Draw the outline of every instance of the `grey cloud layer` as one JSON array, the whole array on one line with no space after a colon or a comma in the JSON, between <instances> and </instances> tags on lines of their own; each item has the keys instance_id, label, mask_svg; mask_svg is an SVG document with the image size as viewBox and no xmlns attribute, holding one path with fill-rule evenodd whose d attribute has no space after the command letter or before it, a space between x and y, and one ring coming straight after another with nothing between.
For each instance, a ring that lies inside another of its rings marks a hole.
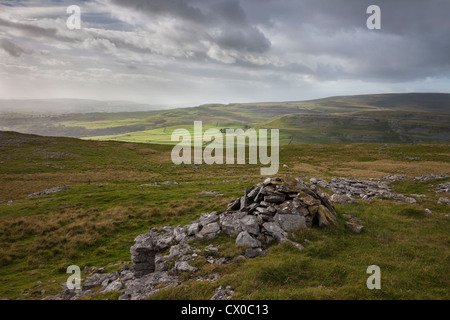
<instances>
[{"instance_id":1,"label":"grey cloud layer","mask_svg":"<svg viewBox=\"0 0 450 320\"><path fill-rule=\"evenodd\" d=\"M231 93L236 92L235 101L251 95L240 88L262 94L265 100L269 88L281 95L277 100L284 99L283 92L290 97L298 90L299 94L324 90L322 83L332 82L338 88L344 88L350 82L365 81L377 88L386 88L385 84L422 83L431 79L441 79L441 84L449 81L450 73L450 1L446 0L342 0L338 1L322 0L150 0L45 1L8 1L9 6L0 6L0 47L6 55L4 74L8 75L8 70L20 67L24 70L39 70L41 74L56 78L63 68L74 68L63 72L65 82L70 81L70 75L86 75L107 83L114 73L117 79L128 79L121 85L131 93L138 80L143 87L146 83L155 90L163 88L155 82L164 82L164 92L187 90L196 94L206 83L210 90L223 99ZM65 26L65 7L77 3L82 9L82 30L70 31ZM368 30L366 26L366 8L375 2L382 8L382 30ZM100 66L106 72L98 73Z\"/></svg>"},{"instance_id":2,"label":"grey cloud layer","mask_svg":"<svg viewBox=\"0 0 450 320\"><path fill-rule=\"evenodd\" d=\"M23 54L28 52L19 46L9 40L5 38L6 39L0 39L0 48L7 52L10 56L17 57L18 57Z\"/></svg>"}]
</instances>

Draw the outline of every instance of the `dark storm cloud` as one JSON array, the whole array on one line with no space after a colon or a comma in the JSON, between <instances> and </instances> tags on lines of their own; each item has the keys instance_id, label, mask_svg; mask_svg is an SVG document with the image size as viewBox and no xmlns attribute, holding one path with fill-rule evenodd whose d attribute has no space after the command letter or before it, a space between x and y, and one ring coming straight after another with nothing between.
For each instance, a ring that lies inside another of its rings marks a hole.
<instances>
[{"instance_id":1,"label":"dark storm cloud","mask_svg":"<svg viewBox=\"0 0 450 320\"><path fill-rule=\"evenodd\" d=\"M10 56L17 57L18 57L23 54L28 52L16 44L5 38L4 39L0 39L0 48L7 52Z\"/></svg>"},{"instance_id":2,"label":"dark storm cloud","mask_svg":"<svg viewBox=\"0 0 450 320\"><path fill-rule=\"evenodd\" d=\"M189 33L185 35L192 41L197 41L210 40L217 44L220 48L247 52L252 53L262 53L268 51L271 45L270 41L256 26L251 24L248 20L245 12L241 6L239 1L231 0L215 0L207 1L185 0L133 0L129 1L121 0L110 0L114 4L134 9L140 12L144 12L154 19L160 17L171 17L186 22Z\"/></svg>"},{"instance_id":3,"label":"dark storm cloud","mask_svg":"<svg viewBox=\"0 0 450 320\"><path fill-rule=\"evenodd\" d=\"M318 0L254 0L238 1L216 0L209 1L187 0L134 0L130 1L112 0L112 3L146 13L154 19L160 17L171 17L188 23L190 27L184 36L191 41L210 40L224 50L235 50L242 53L248 52L261 55L280 52L280 59L283 59L284 43L275 48L269 34L258 27L285 35L291 41L290 48L293 54L324 58L316 63L314 75L318 79L331 78L386 79L392 81L399 81L449 73L450 21L447 16L450 11L450 1L444 0L423 1L419 0L344 0L340 1ZM369 16L365 10L372 4L380 5L382 12L382 30L367 30L366 21ZM284 66L292 66L291 70L312 70L302 61L284 61ZM277 67L266 65L262 68L277 69ZM235 62L241 65L239 57Z\"/></svg>"}]
</instances>

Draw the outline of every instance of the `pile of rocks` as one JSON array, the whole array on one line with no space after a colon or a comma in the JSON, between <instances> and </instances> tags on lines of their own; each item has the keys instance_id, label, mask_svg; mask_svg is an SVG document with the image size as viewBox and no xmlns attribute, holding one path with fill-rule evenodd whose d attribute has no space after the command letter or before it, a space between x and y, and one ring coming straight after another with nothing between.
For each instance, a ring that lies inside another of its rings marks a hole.
<instances>
[{"instance_id":1,"label":"pile of rocks","mask_svg":"<svg viewBox=\"0 0 450 320\"><path fill-rule=\"evenodd\" d=\"M199 219L185 226L153 228L150 232L138 236L130 250L132 256L134 275L138 277L155 272L158 268L157 253L170 248L171 253L180 251L187 252L190 247L185 243L195 239L214 239L221 233L236 236L236 245L248 247L247 256L252 257L264 255L263 249L269 244L275 241L282 242L289 242L301 250L303 246L288 239L288 233L300 228L307 228L315 224L321 227L337 224L335 209L328 195L315 186L310 187L299 179L284 180L276 178L268 178L263 182L246 189L243 196L230 202L225 212L221 213L214 212L202 214ZM178 272L180 268L187 271L192 271L187 262L191 257L186 257L174 264Z\"/></svg>"},{"instance_id":2,"label":"pile of rocks","mask_svg":"<svg viewBox=\"0 0 450 320\"><path fill-rule=\"evenodd\" d=\"M69 189L69 186L58 186L42 191L33 193L27 196L29 197L29 198L42 196L45 195L49 195L62 191Z\"/></svg>"},{"instance_id":3,"label":"pile of rocks","mask_svg":"<svg viewBox=\"0 0 450 320\"><path fill-rule=\"evenodd\" d=\"M412 204L417 203L415 199L404 195L391 192L391 187L385 182L373 180L364 180L352 178L333 178L330 182L319 178L311 178L310 183L330 190L334 193L331 198L332 202L343 203L351 203L355 198L359 198L363 200L371 200L380 197L407 202ZM398 178L399 180L403 180L403 178Z\"/></svg>"}]
</instances>

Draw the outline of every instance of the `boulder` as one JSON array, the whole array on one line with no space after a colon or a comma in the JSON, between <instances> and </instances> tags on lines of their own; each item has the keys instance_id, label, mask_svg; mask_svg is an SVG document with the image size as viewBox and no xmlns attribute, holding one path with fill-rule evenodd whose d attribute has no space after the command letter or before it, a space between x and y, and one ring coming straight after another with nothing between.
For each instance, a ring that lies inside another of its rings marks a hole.
<instances>
[{"instance_id":1,"label":"boulder","mask_svg":"<svg viewBox=\"0 0 450 320\"><path fill-rule=\"evenodd\" d=\"M297 215L291 214L276 214L274 218L274 221L278 223L281 228L282 229L287 232L292 232L300 228L306 228L306 220L304 216Z\"/></svg>"},{"instance_id":2,"label":"boulder","mask_svg":"<svg viewBox=\"0 0 450 320\"><path fill-rule=\"evenodd\" d=\"M193 266L192 266L187 262L189 261L176 261L175 265L174 270L178 272L193 272L197 270L197 268Z\"/></svg>"},{"instance_id":3,"label":"boulder","mask_svg":"<svg viewBox=\"0 0 450 320\"><path fill-rule=\"evenodd\" d=\"M201 238L211 239L215 238L219 235L220 231L220 227L218 223L217 222L213 222L204 226L198 234L200 237Z\"/></svg>"},{"instance_id":4,"label":"boulder","mask_svg":"<svg viewBox=\"0 0 450 320\"><path fill-rule=\"evenodd\" d=\"M351 232L358 233L358 234L362 232L364 228L363 226L352 222L345 222L345 224L346 228L350 230Z\"/></svg>"},{"instance_id":5,"label":"boulder","mask_svg":"<svg viewBox=\"0 0 450 320\"><path fill-rule=\"evenodd\" d=\"M258 220L255 216L251 215L246 215L246 216L240 219L240 221L242 229L246 231L250 234L256 235L256 236L260 233L260 229L259 225Z\"/></svg>"},{"instance_id":6,"label":"boulder","mask_svg":"<svg viewBox=\"0 0 450 320\"><path fill-rule=\"evenodd\" d=\"M266 233L273 237L274 238L278 241L279 241L282 239L287 237L287 232L284 231L277 223L273 222L266 222L264 223L263 224L263 228L265 229Z\"/></svg>"},{"instance_id":7,"label":"boulder","mask_svg":"<svg viewBox=\"0 0 450 320\"><path fill-rule=\"evenodd\" d=\"M259 247L261 246L261 242L259 240L255 239L246 231L241 231L243 232L240 232L236 239L236 245L239 246L249 247L254 248Z\"/></svg>"},{"instance_id":8,"label":"boulder","mask_svg":"<svg viewBox=\"0 0 450 320\"><path fill-rule=\"evenodd\" d=\"M222 231L226 234L231 235L235 235L239 234L242 230L242 227L240 222L236 214L224 213L223 212L220 216L220 224Z\"/></svg>"},{"instance_id":9,"label":"boulder","mask_svg":"<svg viewBox=\"0 0 450 320\"><path fill-rule=\"evenodd\" d=\"M316 217L317 215L318 223L319 227L327 227L331 225L337 225L337 221L336 218L335 213L330 212L328 208L323 205L320 205L317 212Z\"/></svg>"},{"instance_id":10,"label":"boulder","mask_svg":"<svg viewBox=\"0 0 450 320\"><path fill-rule=\"evenodd\" d=\"M197 234L200 230L200 224L196 222L194 222L187 226L187 230L186 232L188 236L193 236Z\"/></svg>"}]
</instances>

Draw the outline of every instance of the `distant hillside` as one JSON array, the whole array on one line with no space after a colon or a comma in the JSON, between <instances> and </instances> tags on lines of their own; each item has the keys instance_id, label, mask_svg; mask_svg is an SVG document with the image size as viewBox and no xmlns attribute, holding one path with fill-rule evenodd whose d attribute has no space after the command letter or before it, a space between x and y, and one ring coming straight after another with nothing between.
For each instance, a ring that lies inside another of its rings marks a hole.
<instances>
[{"instance_id":1,"label":"distant hillside","mask_svg":"<svg viewBox=\"0 0 450 320\"><path fill-rule=\"evenodd\" d=\"M278 109L278 114L287 113L344 113L366 111L388 110L405 111L436 112L450 112L450 94L444 93L399 93L397 94L380 94L366 95L338 96L305 101L277 102L250 103L240 104L233 104L234 107L239 107L254 111L255 110L273 112Z\"/></svg>"},{"instance_id":2,"label":"distant hillside","mask_svg":"<svg viewBox=\"0 0 450 320\"><path fill-rule=\"evenodd\" d=\"M56 114L79 113L108 112L131 112L168 109L168 106L143 104L127 101L103 101L83 99L34 99L14 100L0 99L0 113L21 113L44 114Z\"/></svg>"},{"instance_id":3,"label":"distant hillside","mask_svg":"<svg viewBox=\"0 0 450 320\"><path fill-rule=\"evenodd\" d=\"M44 135L74 137L99 140L111 140L171 144L171 132L177 128L191 129L195 120L202 120L205 128L280 128L282 144L334 142L393 142L397 143L444 142L450 141L450 94L438 93L408 93L406 94L388 94L341 96L305 101L218 104L208 104L190 108L133 112L99 112L64 114L32 114L14 113L0 115L0 130L5 130ZM80 109L88 108L89 101L77 101L81 103ZM111 105L109 110L122 107L119 102ZM35 110L41 110L38 104L44 102L39 100ZM72 103L67 105L76 108ZM93 106L90 111L95 111Z\"/></svg>"}]
</instances>

